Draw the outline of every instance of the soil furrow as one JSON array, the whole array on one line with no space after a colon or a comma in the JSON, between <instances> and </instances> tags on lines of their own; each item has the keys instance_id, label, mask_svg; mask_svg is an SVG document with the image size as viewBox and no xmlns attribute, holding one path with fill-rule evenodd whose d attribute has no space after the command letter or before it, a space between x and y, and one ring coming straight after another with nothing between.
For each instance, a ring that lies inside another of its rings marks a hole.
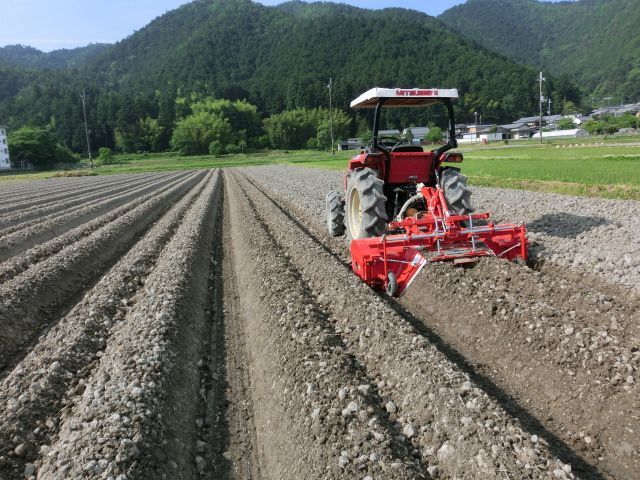
<instances>
[{"instance_id":1,"label":"soil furrow","mask_svg":"<svg viewBox=\"0 0 640 480\"><path fill-rule=\"evenodd\" d=\"M86 380L83 394L76 398L51 445L35 464L39 478L61 479L91 476L149 479L166 478L194 478L197 472L196 455L191 450L192 437L196 431L196 399L199 393L198 363L205 320L203 303L206 299L210 250L214 226L211 221L221 192L219 175L215 175L189 210L175 234L159 255L157 263L134 300L134 305L123 320L114 326L110 339L93 372Z\"/></svg>"},{"instance_id":2,"label":"soil furrow","mask_svg":"<svg viewBox=\"0 0 640 480\"><path fill-rule=\"evenodd\" d=\"M11 258L0 264L0 282L5 282L41 261L55 254L64 248L87 236L99 228L117 219L139 205L168 190L179 184L185 184L191 181L198 173L194 171L191 175L175 179L170 183L151 193L147 194L73 229L42 244L36 246Z\"/></svg>"},{"instance_id":3,"label":"soil furrow","mask_svg":"<svg viewBox=\"0 0 640 480\"><path fill-rule=\"evenodd\" d=\"M314 290L325 294L325 308L341 319L338 324L344 341L371 373L375 372L381 394L392 400L397 411L399 423L414 433L413 443L420 450L426 463L448 478L493 478L505 470L519 478L563 478L571 475L571 468L556 458L549 450L545 440L522 430L517 421L509 416L498 403L470 381L446 355L439 351L381 298L376 295L326 251L326 246L307 231L267 197L254 188L261 215L265 216L282 242L288 246L288 252Z\"/></svg>"},{"instance_id":4,"label":"soil furrow","mask_svg":"<svg viewBox=\"0 0 640 480\"><path fill-rule=\"evenodd\" d=\"M115 208L171 182L174 177L187 176L183 171L170 177L165 177L155 184L128 192L95 204L54 218L50 220L38 221L33 225L2 237L2 242L0 246L0 261L4 260L20 253L36 245L44 242L62 234Z\"/></svg>"},{"instance_id":5,"label":"soil furrow","mask_svg":"<svg viewBox=\"0 0 640 480\"><path fill-rule=\"evenodd\" d=\"M245 338L245 323L239 308L240 294L237 287L233 263L233 249L230 235L231 227L227 195L225 191L219 212L224 215L223 220L217 222L213 242L209 280L210 299L207 311L207 323L203 353L200 382L202 393L198 416L203 420L202 437L196 440L195 451L199 450L211 467L206 477L243 480L262 479L256 445L256 437L253 419L253 405L251 397L251 384Z\"/></svg>"},{"instance_id":6,"label":"soil furrow","mask_svg":"<svg viewBox=\"0 0 640 480\"><path fill-rule=\"evenodd\" d=\"M124 182L106 187L101 188L97 187L81 191L69 199L57 202L53 202L49 199L45 199L45 201L32 207L22 210L18 212L0 216L0 231L5 235L25 226L30 221L37 219L53 218L57 215L61 215L80 206L89 206L97 202L102 201L115 196L120 193L143 187L154 183L163 177L155 177L157 178L135 180Z\"/></svg>"},{"instance_id":7,"label":"soil furrow","mask_svg":"<svg viewBox=\"0 0 640 480\"><path fill-rule=\"evenodd\" d=\"M61 179L56 179L48 180L51 186L43 189L38 182L28 182L24 188L12 195L10 194L0 193L0 196L5 203L0 208L0 215L16 212L21 209L30 207L39 203L46 203L47 200L54 202L77 194L88 189L101 188L119 184L125 181L133 181L152 177L156 174L150 173L144 174L121 175L94 177L90 180L86 179L78 180L73 184L69 184Z\"/></svg>"},{"instance_id":8,"label":"soil furrow","mask_svg":"<svg viewBox=\"0 0 640 480\"><path fill-rule=\"evenodd\" d=\"M111 177L92 177L90 181L86 179L75 184L69 184L59 179L49 180L51 186L44 188L38 185L38 182L27 182L25 187L21 192L11 195L0 193L3 203L0 209L0 215L10 215L22 209L31 207L38 204L46 204L47 200L58 201L68 198L88 189L107 187L111 185L116 185L124 181L130 181L138 179L152 177L154 173L142 174L128 179L124 176L118 175Z\"/></svg>"},{"instance_id":9,"label":"soil furrow","mask_svg":"<svg viewBox=\"0 0 640 480\"><path fill-rule=\"evenodd\" d=\"M59 317L60 309L68 309L68 301L90 286L103 272L117 261L118 256L128 249L139 235L143 233L173 202L188 190L195 182L195 177L192 182L180 186L153 198L114 221L97 230L90 235L50 257L0 286L0 365L3 369L38 333L41 328L48 325L54 319Z\"/></svg>"},{"instance_id":10,"label":"soil furrow","mask_svg":"<svg viewBox=\"0 0 640 480\"><path fill-rule=\"evenodd\" d=\"M76 188L84 188L85 185L92 185L98 182L108 182L110 179L117 180L113 177L105 177L93 176L91 177L78 178L72 177L64 177L52 179L38 180L24 182L20 181L10 185L3 183L0 187L0 195L5 199L23 198L25 193L33 195L52 195L63 192L72 190Z\"/></svg>"},{"instance_id":11,"label":"soil furrow","mask_svg":"<svg viewBox=\"0 0 640 480\"><path fill-rule=\"evenodd\" d=\"M101 353L109 342L110 332L114 325L122 321L134 304L134 296L144 285L146 278L153 269L159 253L182 220L183 215L211 179L211 175L207 175L155 225L148 232L85 296L73 309L44 335L33 349L3 382L0 392L0 444L10 445L13 450L22 446L23 453L0 466L0 477L5 478L20 478L27 463L33 462L37 458L40 447L47 444L56 433L61 419L71 403L70 399L82 393L85 379L96 365Z\"/></svg>"}]
</instances>

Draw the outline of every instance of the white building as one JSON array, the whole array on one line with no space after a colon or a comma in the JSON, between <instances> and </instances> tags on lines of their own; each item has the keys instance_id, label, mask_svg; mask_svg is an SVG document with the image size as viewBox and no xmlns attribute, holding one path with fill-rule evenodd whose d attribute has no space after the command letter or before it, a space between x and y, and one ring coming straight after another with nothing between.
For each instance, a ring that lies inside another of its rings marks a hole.
<instances>
[{"instance_id":1,"label":"white building","mask_svg":"<svg viewBox=\"0 0 640 480\"><path fill-rule=\"evenodd\" d=\"M554 131L542 132L542 139L551 138L572 138L585 137L589 136L588 132L583 129L572 129L568 130L558 130ZM540 139L540 133L538 132L531 137Z\"/></svg>"},{"instance_id":2,"label":"white building","mask_svg":"<svg viewBox=\"0 0 640 480\"><path fill-rule=\"evenodd\" d=\"M0 170L6 169L10 169L11 165L9 155L9 149L7 139L6 128L0 125Z\"/></svg>"}]
</instances>

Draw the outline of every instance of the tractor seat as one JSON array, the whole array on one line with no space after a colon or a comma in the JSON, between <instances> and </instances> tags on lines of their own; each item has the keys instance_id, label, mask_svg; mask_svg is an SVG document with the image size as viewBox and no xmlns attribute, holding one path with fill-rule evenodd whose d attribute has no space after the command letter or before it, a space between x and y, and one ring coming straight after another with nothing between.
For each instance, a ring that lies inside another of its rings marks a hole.
<instances>
[{"instance_id":1,"label":"tractor seat","mask_svg":"<svg viewBox=\"0 0 640 480\"><path fill-rule=\"evenodd\" d=\"M392 152L422 152L424 151L422 147L421 146L411 145L400 145L400 146L393 147Z\"/></svg>"}]
</instances>

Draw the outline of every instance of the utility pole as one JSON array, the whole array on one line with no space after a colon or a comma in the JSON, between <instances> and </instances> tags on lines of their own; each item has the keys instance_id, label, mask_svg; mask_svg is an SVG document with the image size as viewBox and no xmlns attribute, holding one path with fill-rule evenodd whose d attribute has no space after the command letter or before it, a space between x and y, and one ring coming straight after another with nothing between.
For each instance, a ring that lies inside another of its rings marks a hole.
<instances>
[{"instance_id":1,"label":"utility pole","mask_svg":"<svg viewBox=\"0 0 640 480\"><path fill-rule=\"evenodd\" d=\"M473 143L477 143L478 137L478 112L476 111L474 111L475 123L475 140L477 140Z\"/></svg>"},{"instance_id":2,"label":"utility pole","mask_svg":"<svg viewBox=\"0 0 640 480\"><path fill-rule=\"evenodd\" d=\"M550 97L548 100L548 108L547 110L548 116L551 116L551 111L552 101Z\"/></svg>"},{"instance_id":3,"label":"utility pole","mask_svg":"<svg viewBox=\"0 0 640 480\"><path fill-rule=\"evenodd\" d=\"M540 122L539 126L540 140L541 145L543 142L542 131L543 113L543 109L542 105L544 101L543 92L543 82L547 80L543 75L542 70L539 74L539 120Z\"/></svg>"},{"instance_id":4,"label":"utility pole","mask_svg":"<svg viewBox=\"0 0 640 480\"><path fill-rule=\"evenodd\" d=\"M88 157L90 164L90 168L93 168L92 158L91 151L90 143L88 126L87 122L86 107L86 95L84 87L80 96L82 103L85 128L86 138L87 145Z\"/></svg>"},{"instance_id":5,"label":"utility pole","mask_svg":"<svg viewBox=\"0 0 640 480\"><path fill-rule=\"evenodd\" d=\"M335 156L334 141L333 115L332 106L332 94L333 82L331 77L329 80L328 88L329 90L330 123L331 139L331 147L332 155Z\"/></svg>"}]
</instances>

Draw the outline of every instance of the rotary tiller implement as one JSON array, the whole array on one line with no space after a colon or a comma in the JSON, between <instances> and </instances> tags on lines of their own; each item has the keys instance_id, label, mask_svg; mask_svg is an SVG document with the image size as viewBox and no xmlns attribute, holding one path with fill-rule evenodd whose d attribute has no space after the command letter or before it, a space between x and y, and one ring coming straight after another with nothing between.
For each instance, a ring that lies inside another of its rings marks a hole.
<instances>
[{"instance_id":1,"label":"rotary tiller implement","mask_svg":"<svg viewBox=\"0 0 640 480\"><path fill-rule=\"evenodd\" d=\"M474 213L465 179L458 169L444 164L462 162L463 154L448 151L457 147L452 100L459 96L456 89L398 89L373 88L351 102L353 108L375 108L372 143L368 148L350 160L345 180L345 196L334 191L327 194L327 223L330 234L336 236L346 233L351 242L352 268L359 277L373 288L386 290L392 296L401 296L422 268L431 262L448 261L460 264L475 263L480 257L491 257L526 261L528 252L526 230L523 225L505 224L493 225L487 213ZM449 119L447 143L432 151L424 151L420 145L379 136L380 119L383 108L423 107L439 103L444 105Z\"/></svg>"},{"instance_id":2,"label":"rotary tiller implement","mask_svg":"<svg viewBox=\"0 0 640 480\"><path fill-rule=\"evenodd\" d=\"M527 248L526 229L523 225L505 224L494 225L490 222L488 213L476 213L464 215L453 215L449 210L442 187L428 187L421 185L417 187L429 210L421 212L415 217L406 217L400 220L391 222L388 226L389 233L381 236L352 240L350 245L352 266L355 273L364 281L373 288L384 290L391 296L401 296L424 266L432 262L451 261L457 264L473 263L482 257L492 256L506 259L527 261Z\"/></svg>"}]
</instances>

